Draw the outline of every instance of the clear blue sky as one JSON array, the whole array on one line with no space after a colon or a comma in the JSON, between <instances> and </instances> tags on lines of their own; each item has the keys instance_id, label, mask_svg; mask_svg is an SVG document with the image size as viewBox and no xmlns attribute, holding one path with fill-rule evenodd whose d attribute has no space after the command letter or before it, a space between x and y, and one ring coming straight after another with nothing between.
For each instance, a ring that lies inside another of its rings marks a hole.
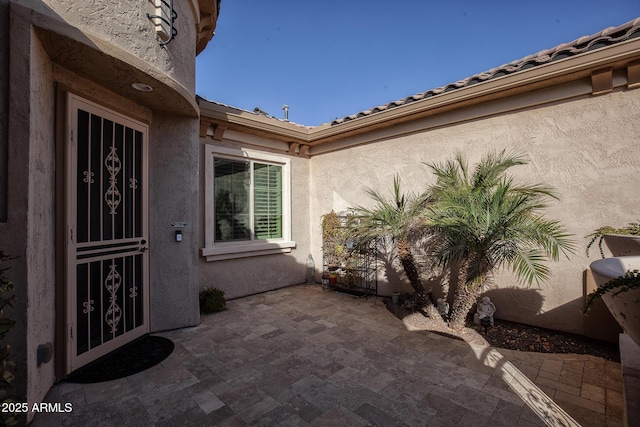
<instances>
[{"instance_id":1,"label":"clear blue sky","mask_svg":"<svg viewBox=\"0 0 640 427\"><path fill-rule=\"evenodd\" d=\"M482 1L376 0L222 0L221 11L214 38L197 58L196 93L204 98L252 111L256 106L279 118L283 117L282 104L290 105L289 119L296 123L313 126L450 83L575 39L596 33L608 27L620 25L640 16L640 0L488 0Z\"/></svg>"}]
</instances>

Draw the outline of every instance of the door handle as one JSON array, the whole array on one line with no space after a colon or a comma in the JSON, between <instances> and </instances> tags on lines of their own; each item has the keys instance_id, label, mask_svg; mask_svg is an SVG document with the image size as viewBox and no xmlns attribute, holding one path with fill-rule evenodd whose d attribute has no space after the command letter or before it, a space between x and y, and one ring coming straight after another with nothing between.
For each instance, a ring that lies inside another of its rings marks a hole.
<instances>
[{"instance_id":1,"label":"door handle","mask_svg":"<svg viewBox=\"0 0 640 427\"><path fill-rule=\"evenodd\" d=\"M138 250L143 253L146 251L147 251L148 248L146 247L142 247Z\"/></svg>"}]
</instances>

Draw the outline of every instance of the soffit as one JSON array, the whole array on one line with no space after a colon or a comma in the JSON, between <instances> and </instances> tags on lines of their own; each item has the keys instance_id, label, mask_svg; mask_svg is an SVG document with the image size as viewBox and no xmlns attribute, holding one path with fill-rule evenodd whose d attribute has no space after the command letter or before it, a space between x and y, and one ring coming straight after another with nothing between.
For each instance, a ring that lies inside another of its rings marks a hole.
<instances>
[{"instance_id":1,"label":"soffit","mask_svg":"<svg viewBox=\"0 0 640 427\"><path fill-rule=\"evenodd\" d=\"M200 107L201 122L207 122L210 124L223 126L228 129L236 130L264 137L287 142L308 143L310 139L310 132L313 128L278 119L274 117L245 110L197 97L197 101Z\"/></svg>"},{"instance_id":2,"label":"soffit","mask_svg":"<svg viewBox=\"0 0 640 427\"><path fill-rule=\"evenodd\" d=\"M88 40L82 41L59 34L53 31L37 28L36 32L47 53L52 61L77 74L87 78L121 96L153 110L194 117L198 117L198 107L188 90L159 71L137 58L112 46L104 45L98 40ZM153 88L153 92L142 92L135 89L130 85L135 82L145 83Z\"/></svg>"},{"instance_id":3,"label":"soffit","mask_svg":"<svg viewBox=\"0 0 640 427\"><path fill-rule=\"evenodd\" d=\"M199 109L192 93L181 84L170 77L164 72L124 50L104 41L100 38L69 25L64 22L30 8L12 2L11 7L12 19L21 18L34 26L38 38L52 61L73 72L89 79L132 101L156 111L161 111L177 115L195 117L199 117ZM219 0L198 0L201 17L197 43L204 43L199 46L203 49L212 36L219 9ZM153 92L141 92L131 87L132 82L144 83L154 88Z\"/></svg>"},{"instance_id":4,"label":"soffit","mask_svg":"<svg viewBox=\"0 0 640 427\"><path fill-rule=\"evenodd\" d=\"M197 55L204 50L208 43L214 36L218 17L220 12L220 0L198 0L199 14L199 22L197 26L196 56Z\"/></svg>"}]
</instances>

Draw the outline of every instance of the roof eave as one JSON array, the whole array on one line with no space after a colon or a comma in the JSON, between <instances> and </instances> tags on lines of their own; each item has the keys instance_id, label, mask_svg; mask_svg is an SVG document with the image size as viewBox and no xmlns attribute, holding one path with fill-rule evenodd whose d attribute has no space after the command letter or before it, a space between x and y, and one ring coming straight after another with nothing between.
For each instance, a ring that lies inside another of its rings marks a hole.
<instances>
[{"instance_id":1,"label":"roof eave","mask_svg":"<svg viewBox=\"0 0 640 427\"><path fill-rule=\"evenodd\" d=\"M306 127L202 99L198 99L202 122L217 125L247 133L290 143L301 144L315 147L338 140L397 124L404 123L437 114L463 106L470 106L491 100L503 98L567 82L589 77L592 72L605 68L620 68L640 57L640 38L634 38L617 44L551 62L446 92L335 125L327 124L315 127Z\"/></svg>"},{"instance_id":2,"label":"roof eave","mask_svg":"<svg viewBox=\"0 0 640 427\"><path fill-rule=\"evenodd\" d=\"M202 52L215 34L215 30L220 11L220 0L198 0L197 3L198 10L196 28L197 35L196 38L196 56Z\"/></svg>"},{"instance_id":3,"label":"roof eave","mask_svg":"<svg viewBox=\"0 0 640 427\"><path fill-rule=\"evenodd\" d=\"M201 120L213 124L218 124L226 126L231 129L241 130L248 133L288 142L294 142L307 144L310 139L310 129L305 127L288 122L281 121L274 118L246 111L198 98L198 102L200 107Z\"/></svg>"},{"instance_id":4,"label":"roof eave","mask_svg":"<svg viewBox=\"0 0 640 427\"><path fill-rule=\"evenodd\" d=\"M637 59L640 54L640 38L635 38L615 45L545 64L440 94L424 99L335 125L312 129L310 143L315 146L341 138L369 131L380 127L409 121L440 112L444 108L463 103L484 102L489 96L493 99L512 95L519 90L523 92L557 84L561 81L567 81L589 76L592 71Z\"/></svg>"}]
</instances>

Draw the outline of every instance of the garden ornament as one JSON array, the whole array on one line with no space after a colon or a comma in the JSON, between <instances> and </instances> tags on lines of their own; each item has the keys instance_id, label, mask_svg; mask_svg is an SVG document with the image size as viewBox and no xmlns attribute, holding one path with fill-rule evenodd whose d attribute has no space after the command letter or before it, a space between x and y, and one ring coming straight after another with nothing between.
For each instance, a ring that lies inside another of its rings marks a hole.
<instances>
[{"instance_id":1,"label":"garden ornament","mask_svg":"<svg viewBox=\"0 0 640 427\"><path fill-rule=\"evenodd\" d=\"M446 300L442 298L438 298L437 301L437 309L440 315L445 316L449 315L449 304Z\"/></svg>"},{"instance_id":2,"label":"garden ornament","mask_svg":"<svg viewBox=\"0 0 640 427\"><path fill-rule=\"evenodd\" d=\"M486 297L481 298L477 305L477 311L474 317L474 324L479 325L482 323L482 319L489 319L490 325L494 324L493 314L495 313L496 309L495 305L490 301L490 298L485 296Z\"/></svg>"}]
</instances>

